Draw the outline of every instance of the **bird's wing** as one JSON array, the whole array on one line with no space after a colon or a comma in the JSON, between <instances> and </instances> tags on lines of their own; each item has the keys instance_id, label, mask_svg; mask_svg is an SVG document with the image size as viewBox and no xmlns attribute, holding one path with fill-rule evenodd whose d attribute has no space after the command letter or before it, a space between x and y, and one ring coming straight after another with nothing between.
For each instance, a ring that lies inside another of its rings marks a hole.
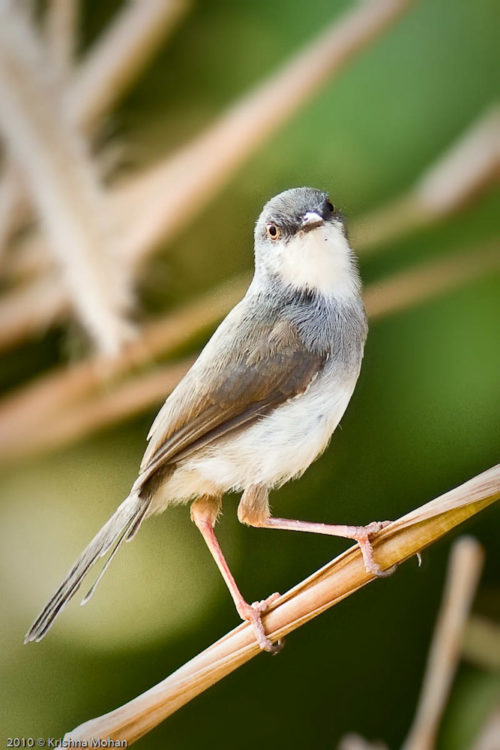
<instances>
[{"instance_id":1,"label":"bird's wing","mask_svg":"<svg viewBox=\"0 0 500 750\"><path fill-rule=\"evenodd\" d=\"M149 444L144 456L138 481L139 487L149 480L157 470L186 456L198 448L257 420L288 400L304 392L319 373L327 358L327 354L308 351L300 340L294 324L282 319L269 324L257 324L242 316L235 308L232 320L226 320L213 337L195 364L167 400L157 416L149 435Z\"/></svg>"}]
</instances>

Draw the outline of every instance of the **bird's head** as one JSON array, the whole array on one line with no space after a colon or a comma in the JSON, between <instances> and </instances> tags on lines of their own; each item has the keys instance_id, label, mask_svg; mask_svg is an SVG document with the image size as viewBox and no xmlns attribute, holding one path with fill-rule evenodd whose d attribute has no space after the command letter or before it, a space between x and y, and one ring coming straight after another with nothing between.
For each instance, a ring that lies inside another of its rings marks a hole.
<instances>
[{"instance_id":1,"label":"bird's head","mask_svg":"<svg viewBox=\"0 0 500 750\"><path fill-rule=\"evenodd\" d=\"M255 228L256 277L271 276L301 291L315 291L328 296L356 293L360 287L353 255L347 239L343 219L326 193L317 189L302 187L284 191L267 202L260 215Z\"/></svg>"}]
</instances>

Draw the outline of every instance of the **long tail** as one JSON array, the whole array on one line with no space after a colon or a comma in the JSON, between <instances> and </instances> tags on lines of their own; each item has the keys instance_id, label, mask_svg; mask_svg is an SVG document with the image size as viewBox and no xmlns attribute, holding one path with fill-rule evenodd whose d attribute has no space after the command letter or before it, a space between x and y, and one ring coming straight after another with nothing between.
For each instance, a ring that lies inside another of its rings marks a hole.
<instances>
[{"instance_id":1,"label":"long tail","mask_svg":"<svg viewBox=\"0 0 500 750\"><path fill-rule=\"evenodd\" d=\"M25 643L32 641L40 641L50 628L58 615L78 590L84 577L93 565L111 549L111 552L94 584L82 602L86 603L90 598L112 559L123 542L131 539L138 530L149 506L150 501L133 493L123 501L112 516L101 529L79 557L75 564L45 607L34 622L25 637Z\"/></svg>"}]
</instances>

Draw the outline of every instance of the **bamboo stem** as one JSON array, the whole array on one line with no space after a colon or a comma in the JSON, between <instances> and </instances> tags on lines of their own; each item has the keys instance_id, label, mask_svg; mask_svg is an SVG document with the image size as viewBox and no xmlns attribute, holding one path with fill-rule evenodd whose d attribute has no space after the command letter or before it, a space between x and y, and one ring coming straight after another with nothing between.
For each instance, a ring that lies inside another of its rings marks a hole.
<instances>
[{"instance_id":1,"label":"bamboo stem","mask_svg":"<svg viewBox=\"0 0 500 750\"><path fill-rule=\"evenodd\" d=\"M475 539L468 537L463 537L454 544L451 553L444 595L429 653L425 675L414 721L401 750L430 750L434 748L442 714L445 708L451 686L461 655L461 647L468 616L483 566L484 558L483 549Z\"/></svg>"},{"instance_id":2,"label":"bamboo stem","mask_svg":"<svg viewBox=\"0 0 500 750\"><path fill-rule=\"evenodd\" d=\"M185 704L259 653L259 649L251 625L244 623L223 637L157 685L119 708L79 726L65 736L65 740L125 740L130 744L144 735ZM497 465L422 507L392 523L376 536L374 543L376 559L383 569L402 563L440 538L449 531L500 498L500 465ZM359 546L355 545L279 598L263 619L266 631L275 642L353 593L374 579L364 566Z\"/></svg>"}]
</instances>

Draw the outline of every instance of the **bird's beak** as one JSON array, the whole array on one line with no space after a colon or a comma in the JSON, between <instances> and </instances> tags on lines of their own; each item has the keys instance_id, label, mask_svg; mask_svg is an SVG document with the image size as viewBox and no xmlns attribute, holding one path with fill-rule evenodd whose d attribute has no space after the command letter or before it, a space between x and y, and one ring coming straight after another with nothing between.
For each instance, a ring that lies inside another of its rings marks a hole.
<instances>
[{"instance_id":1,"label":"bird's beak","mask_svg":"<svg viewBox=\"0 0 500 750\"><path fill-rule=\"evenodd\" d=\"M322 216L319 213L312 211L305 213L300 226L302 230L308 231L323 224L324 220Z\"/></svg>"}]
</instances>

